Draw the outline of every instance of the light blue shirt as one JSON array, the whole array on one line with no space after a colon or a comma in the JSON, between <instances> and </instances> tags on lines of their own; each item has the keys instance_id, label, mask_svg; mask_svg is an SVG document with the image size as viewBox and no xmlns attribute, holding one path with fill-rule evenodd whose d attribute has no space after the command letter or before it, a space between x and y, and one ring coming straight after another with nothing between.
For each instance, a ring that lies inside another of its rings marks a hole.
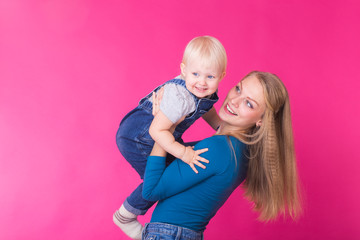
<instances>
[{"instance_id":1,"label":"light blue shirt","mask_svg":"<svg viewBox=\"0 0 360 240\"><path fill-rule=\"evenodd\" d=\"M148 200L155 201L159 200L152 216L151 222L158 222L167 223L191 229L197 231L204 231L208 223L218 210L225 202L231 194L241 183L245 179L248 165L247 151L246 145L235 138L231 136L216 135L212 137L204 139L195 146L194 150L205 148L210 149L200 156L210 160L205 169L197 168L199 172L197 175L189 166L178 158L166 168L165 163L165 157L149 156L147 163L145 174L143 190L143 197Z\"/></svg>"}]
</instances>

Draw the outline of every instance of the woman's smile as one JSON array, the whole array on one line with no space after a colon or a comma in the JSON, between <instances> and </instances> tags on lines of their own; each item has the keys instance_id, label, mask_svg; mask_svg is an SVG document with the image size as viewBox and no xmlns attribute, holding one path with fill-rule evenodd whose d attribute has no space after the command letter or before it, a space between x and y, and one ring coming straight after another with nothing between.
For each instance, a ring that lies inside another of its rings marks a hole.
<instances>
[{"instance_id":1,"label":"woman's smile","mask_svg":"<svg viewBox=\"0 0 360 240\"><path fill-rule=\"evenodd\" d=\"M228 110L224 112L229 113L232 115L238 116L237 115L234 111L233 111L229 105L230 104L226 104L226 105L225 109Z\"/></svg>"}]
</instances>

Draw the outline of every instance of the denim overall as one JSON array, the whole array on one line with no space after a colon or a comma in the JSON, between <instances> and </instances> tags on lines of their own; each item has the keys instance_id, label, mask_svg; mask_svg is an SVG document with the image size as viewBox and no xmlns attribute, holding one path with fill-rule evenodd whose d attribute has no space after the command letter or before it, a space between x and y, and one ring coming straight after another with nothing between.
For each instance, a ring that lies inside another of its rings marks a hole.
<instances>
[{"instance_id":1,"label":"denim overall","mask_svg":"<svg viewBox=\"0 0 360 240\"><path fill-rule=\"evenodd\" d=\"M123 156L139 174L142 180L143 179L146 166L147 158L150 155L154 142L149 133L149 128L153 119L152 110L152 102L148 101L152 97L152 92L139 101L139 105L125 116L121 122L116 135L116 140L118 148ZM182 144L185 144L181 138L184 132L200 117L211 109L218 99L217 93L216 92L208 98L199 99L194 95L190 93L194 99L196 106L195 111L188 115L176 128L173 134L176 140ZM143 200L142 193L143 183L141 183L124 202L124 205L127 210L137 215L143 215L155 203L144 199ZM156 93L164 84L174 83L186 88L184 79L172 79L154 90Z\"/></svg>"}]
</instances>

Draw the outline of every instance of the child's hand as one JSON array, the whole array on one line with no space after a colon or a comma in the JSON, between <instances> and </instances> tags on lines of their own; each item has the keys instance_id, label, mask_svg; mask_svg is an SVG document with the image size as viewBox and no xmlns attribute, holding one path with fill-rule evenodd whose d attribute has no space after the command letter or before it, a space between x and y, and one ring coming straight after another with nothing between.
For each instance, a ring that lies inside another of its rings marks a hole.
<instances>
[{"instance_id":1,"label":"child's hand","mask_svg":"<svg viewBox=\"0 0 360 240\"><path fill-rule=\"evenodd\" d=\"M185 147L185 152L182 157L181 160L190 165L190 166L196 174L198 172L194 165L196 165L204 169L206 168L203 164L198 161L201 161L207 163L209 163L210 162L206 159L200 156L199 155L209 150L206 148L194 151L192 147L188 146L189 147Z\"/></svg>"}]
</instances>

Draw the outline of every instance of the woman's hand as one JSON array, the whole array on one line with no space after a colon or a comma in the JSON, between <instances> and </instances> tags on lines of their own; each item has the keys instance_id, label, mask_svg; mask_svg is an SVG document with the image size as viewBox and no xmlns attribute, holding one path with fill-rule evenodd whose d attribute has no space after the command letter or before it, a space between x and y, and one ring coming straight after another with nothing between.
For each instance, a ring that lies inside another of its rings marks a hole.
<instances>
[{"instance_id":1,"label":"woman's hand","mask_svg":"<svg viewBox=\"0 0 360 240\"><path fill-rule=\"evenodd\" d=\"M206 168L203 164L198 161L201 161L207 163L209 163L210 162L206 159L198 155L208 151L208 148L200 149L195 151L194 152L193 147L187 146L189 147L185 147L185 151L181 159L181 160L190 165L190 166L196 174L197 173L198 173L197 169L195 168L195 164L196 165L204 169Z\"/></svg>"},{"instance_id":2,"label":"woman's hand","mask_svg":"<svg viewBox=\"0 0 360 240\"><path fill-rule=\"evenodd\" d=\"M153 104L152 113L154 117L157 113L158 113L160 109L160 105L163 95L164 91L164 87L161 87L159 91L158 89L158 92L153 92L152 96Z\"/></svg>"},{"instance_id":3,"label":"woman's hand","mask_svg":"<svg viewBox=\"0 0 360 240\"><path fill-rule=\"evenodd\" d=\"M153 92L152 97L153 102L152 115L155 117L160 110L160 103L161 103L164 91L164 87L161 87L157 92ZM172 134L174 132L177 125L174 124L169 130Z\"/></svg>"}]
</instances>

